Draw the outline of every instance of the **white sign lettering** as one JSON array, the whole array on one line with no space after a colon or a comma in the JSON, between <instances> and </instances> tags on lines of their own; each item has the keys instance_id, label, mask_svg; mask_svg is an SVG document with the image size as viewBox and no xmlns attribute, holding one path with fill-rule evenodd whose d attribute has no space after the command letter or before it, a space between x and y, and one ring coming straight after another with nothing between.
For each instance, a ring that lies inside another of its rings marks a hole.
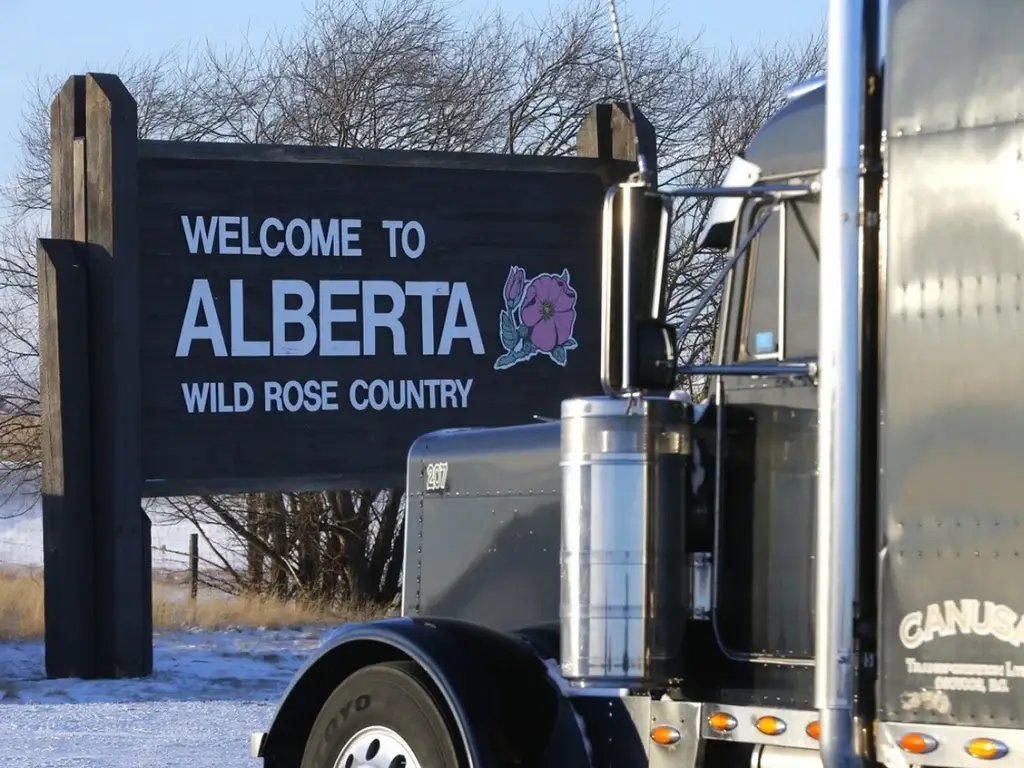
<instances>
[{"instance_id":1,"label":"white sign lettering","mask_svg":"<svg viewBox=\"0 0 1024 768\"><path fill-rule=\"evenodd\" d=\"M1024 617L1019 616L1013 609L1003 604L973 599L961 599L929 604L924 611L914 611L905 615L899 624L899 638L905 648L913 650L938 638L958 635L989 636L1018 648L1024 641Z\"/></svg>"},{"instance_id":2,"label":"white sign lettering","mask_svg":"<svg viewBox=\"0 0 1024 768\"><path fill-rule=\"evenodd\" d=\"M246 382L237 382L232 385L221 382L201 382L197 383L182 383L181 388L188 413L203 412L228 413L249 411L252 407L254 398L253 388Z\"/></svg>"},{"instance_id":3,"label":"white sign lettering","mask_svg":"<svg viewBox=\"0 0 1024 768\"><path fill-rule=\"evenodd\" d=\"M284 382L268 381L264 382L264 410L295 412L302 410L313 412L322 410L333 411L340 409L337 400L337 382L311 380L306 382L292 381Z\"/></svg>"},{"instance_id":4,"label":"white sign lettering","mask_svg":"<svg viewBox=\"0 0 1024 768\"><path fill-rule=\"evenodd\" d=\"M475 356L486 353L468 286L465 282L408 281L403 284L388 280L321 280L315 285L302 280L278 279L271 283L271 339L245 339L244 334L245 302L243 280L230 280L228 334L225 330L208 279L194 279L187 303L175 353L177 357L188 357L198 341L207 344L216 357L306 356L316 352L321 356L373 356L378 354L378 331L383 331L387 352L400 357L409 354L404 320L408 313L417 313L422 334L412 347L414 354L449 356L456 342L464 341ZM445 299L440 334L436 331L434 306L436 298ZM342 339L335 326L357 325L356 338ZM347 308L338 305L343 297L357 297Z\"/></svg>"},{"instance_id":5,"label":"white sign lettering","mask_svg":"<svg viewBox=\"0 0 1024 768\"><path fill-rule=\"evenodd\" d=\"M916 658L908 657L904 659L908 675L930 677L927 688L939 691L958 691L982 693L1010 693L1010 681L1024 677L1024 668L1010 661L999 663L975 663L928 661L920 661Z\"/></svg>"},{"instance_id":6,"label":"white sign lettering","mask_svg":"<svg viewBox=\"0 0 1024 768\"><path fill-rule=\"evenodd\" d=\"M261 407L264 412L338 411L342 406L338 393L344 391L343 385L333 380L266 381L256 386L246 382L190 382L180 384L183 398L188 413L246 413L254 408L257 392L261 398ZM348 385L348 406L358 411L467 408L474 379L365 380L357 379Z\"/></svg>"},{"instance_id":7,"label":"white sign lettering","mask_svg":"<svg viewBox=\"0 0 1024 768\"><path fill-rule=\"evenodd\" d=\"M360 219L293 219L286 222L272 217L259 222L257 239L252 239L249 216L191 216L183 215L181 221L189 254L258 255L277 257L286 251L293 256L300 257L308 255L357 257L363 255L358 240L362 223ZM419 227L421 253L426 242L422 227L416 222L409 222L407 226ZM403 242L407 239L403 229Z\"/></svg>"},{"instance_id":8,"label":"white sign lettering","mask_svg":"<svg viewBox=\"0 0 1024 768\"><path fill-rule=\"evenodd\" d=\"M405 222L392 220L384 220L381 226L389 232L389 256L394 259L397 255L396 243L400 240L402 250L405 256L411 259L419 258L426 246L426 236L422 225L416 221Z\"/></svg>"},{"instance_id":9,"label":"white sign lettering","mask_svg":"<svg viewBox=\"0 0 1024 768\"><path fill-rule=\"evenodd\" d=\"M367 381L359 379L352 383L349 390L350 402L353 409L360 411L370 409L379 411L383 410L464 408L468 407L468 397L473 383L472 379L379 380Z\"/></svg>"}]
</instances>

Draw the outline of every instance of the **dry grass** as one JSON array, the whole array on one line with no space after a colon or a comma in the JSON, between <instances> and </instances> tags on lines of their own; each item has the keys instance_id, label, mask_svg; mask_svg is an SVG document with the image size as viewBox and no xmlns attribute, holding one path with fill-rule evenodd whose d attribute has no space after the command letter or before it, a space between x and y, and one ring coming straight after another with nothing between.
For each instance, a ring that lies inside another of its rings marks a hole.
<instances>
[{"instance_id":1,"label":"dry grass","mask_svg":"<svg viewBox=\"0 0 1024 768\"><path fill-rule=\"evenodd\" d=\"M41 434L39 417L34 415L0 415L0 461L17 463L38 461L40 457L40 444Z\"/></svg>"},{"instance_id":2,"label":"dry grass","mask_svg":"<svg viewBox=\"0 0 1024 768\"><path fill-rule=\"evenodd\" d=\"M44 624L43 593L41 573L25 571L11 572L0 571L0 640L27 637L42 636Z\"/></svg>"},{"instance_id":3,"label":"dry grass","mask_svg":"<svg viewBox=\"0 0 1024 768\"><path fill-rule=\"evenodd\" d=\"M153 609L154 629L161 630L193 628L222 629L229 627L252 627L273 628L322 625L367 620L385 615L379 608L354 606L339 610L326 610L298 603L258 597L235 597L214 593L203 593L193 606L177 585L167 583L157 578L153 586ZM40 638L44 632L43 578L41 570L20 569L16 571L0 571L0 640Z\"/></svg>"}]
</instances>

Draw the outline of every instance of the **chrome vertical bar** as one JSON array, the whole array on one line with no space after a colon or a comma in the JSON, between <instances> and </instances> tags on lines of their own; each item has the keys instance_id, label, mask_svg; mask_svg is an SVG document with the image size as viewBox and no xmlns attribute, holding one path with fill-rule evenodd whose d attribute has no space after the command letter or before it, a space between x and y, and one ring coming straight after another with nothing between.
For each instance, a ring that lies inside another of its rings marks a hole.
<instances>
[{"instance_id":1,"label":"chrome vertical bar","mask_svg":"<svg viewBox=\"0 0 1024 768\"><path fill-rule=\"evenodd\" d=\"M622 336L621 355L621 373L623 394L628 395L633 392L634 384L632 380L633 364L633 344L632 337L633 320L632 297L632 276L634 255L632 234L634 213L632 209L633 197L627 193L623 195L621 211L621 231L624 235L622 245L622 264L621 331Z\"/></svg>"},{"instance_id":2,"label":"chrome vertical bar","mask_svg":"<svg viewBox=\"0 0 1024 768\"><path fill-rule=\"evenodd\" d=\"M779 253L778 276L778 305L777 309L778 325L777 357L781 361L785 360L786 351L785 346L786 335L787 261L787 221L788 205L785 201L779 204Z\"/></svg>"},{"instance_id":3,"label":"chrome vertical bar","mask_svg":"<svg viewBox=\"0 0 1024 768\"><path fill-rule=\"evenodd\" d=\"M615 229L614 208L615 198L619 187L613 186L607 190L604 201L602 225L601 292L601 340L600 377L603 390L607 396L614 397L616 393L611 381L611 356L612 352L610 344L611 328L612 285Z\"/></svg>"},{"instance_id":4,"label":"chrome vertical bar","mask_svg":"<svg viewBox=\"0 0 1024 768\"><path fill-rule=\"evenodd\" d=\"M857 571L859 376L859 184L865 4L876 0L829 0L824 169L820 202L819 418L816 538L815 703L821 722L820 750L824 768L848 768L858 761L854 739L854 605Z\"/></svg>"},{"instance_id":5,"label":"chrome vertical bar","mask_svg":"<svg viewBox=\"0 0 1024 768\"><path fill-rule=\"evenodd\" d=\"M664 295L665 269L668 256L671 231L671 209L662 198L660 209L658 253L658 260L656 265L655 282L652 298L651 316L662 320L667 299Z\"/></svg>"}]
</instances>

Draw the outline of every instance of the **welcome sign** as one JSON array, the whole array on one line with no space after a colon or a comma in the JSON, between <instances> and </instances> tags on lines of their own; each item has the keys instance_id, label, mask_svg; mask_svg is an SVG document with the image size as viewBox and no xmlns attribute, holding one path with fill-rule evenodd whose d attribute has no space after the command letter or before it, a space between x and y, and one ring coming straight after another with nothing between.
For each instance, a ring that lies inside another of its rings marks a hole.
<instances>
[{"instance_id":1,"label":"welcome sign","mask_svg":"<svg viewBox=\"0 0 1024 768\"><path fill-rule=\"evenodd\" d=\"M94 73L69 77L51 106L51 237L37 243L43 527L45 534L47 675L52 678L148 676L153 670L150 520L139 504L143 496L396 487L404 485L407 453L416 437L436 429L528 423L536 416L558 417L562 398L599 391L599 268L604 191L634 171L637 146L654 159L655 132L647 121L633 122L623 105L597 104L578 132L579 157L559 158L139 140L138 105L119 77Z\"/></svg>"},{"instance_id":2,"label":"welcome sign","mask_svg":"<svg viewBox=\"0 0 1024 768\"><path fill-rule=\"evenodd\" d=\"M148 493L172 493L177 486L264 490L273 477L316 488L344 482L370 485L401 482L408 448L417 436L435 429L527 423L537 417L557 417L562 398L598 392L600 220L608 165L582 158L537 159L497 156L430 153L351 153L339 150L302 150L301 160L223 145L170 145L142 142L139 149L139 247L143 434L162 437L143 440L142 466Z\"/></svg>"}]
</instances>

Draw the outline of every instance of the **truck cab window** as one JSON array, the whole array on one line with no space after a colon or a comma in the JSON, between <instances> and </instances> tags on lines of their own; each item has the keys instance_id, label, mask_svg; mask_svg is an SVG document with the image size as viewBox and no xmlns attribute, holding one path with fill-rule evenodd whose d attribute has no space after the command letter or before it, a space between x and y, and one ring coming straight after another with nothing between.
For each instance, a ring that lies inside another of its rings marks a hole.
<instances>
[{"instance_id":1,"label":"truck cab window","mask_svg":"<svg viewBox=\"0 0 1024 768\"><path fill-rule=\"evenodd\" d=\"M817 204L801 201L789 203L786 216L785 359L816 357L818 342L818 297ZM776 357L779 349L779 330L780 211L775 210L752 244L741 326L740 360ZM765 204L751 207L747 223L753 223L765 208Z\"/></svg>"}]
</instances>

